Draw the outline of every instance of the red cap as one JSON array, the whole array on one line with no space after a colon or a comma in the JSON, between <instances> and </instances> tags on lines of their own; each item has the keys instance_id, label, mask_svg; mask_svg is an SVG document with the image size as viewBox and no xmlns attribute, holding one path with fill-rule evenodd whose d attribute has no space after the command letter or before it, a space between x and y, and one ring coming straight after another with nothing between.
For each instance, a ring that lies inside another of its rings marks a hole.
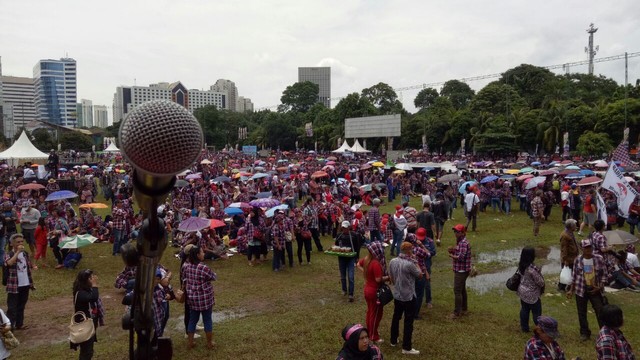
<instances>
[{"instance_id":1,"label":"red cap","mask_svg":"<svg viewBox=\"0 0 640 360\"><path fill-rule=\"evenodd\" d=\"M344 203L348 203L350 199L348 196L344 196L342 199L343 204Z\"/></svg>"},{"instance_id":2,"label":"red cap","mask_svg":"<svg viewBox=\"0 0 640 360\"><path fill-rule=\"evenodd\" d=\"M396 205L395 208L396 212L397 211L402 209L402 206L400 205Z\"/></svg>"},{"instance_id":3,"label":"red cap","mask_svg":"<svg viewBox=\"0 0 640 360\"><path fill-rule=\"evenodd\" d=\"M457 232L461 232L466 233L466 228L465 226L461 224L457 224L451 229Z\"/></svg>"},{"instance_id":4,"label":"red cap","mask_svg":"<svg viewBox=\"0 0 640 360\"><path fill-rule=\"evenodd\" d=\"M363 216L362 212L358 211L356 211L355 214L355 218L360 220L360 218L361 220Z\"/></svg>"},{"instance_id":5,"label":"red cap","mask_svg":"<svg viewBox=\"0 0 640 360\"><path fill-rule=\"evenodd\" d=\"M417 239L421 241L425 239L427 235L427 233L426 229L421 227L422 228L417 229L415 234Z\"/></svg>"}]
</instances>

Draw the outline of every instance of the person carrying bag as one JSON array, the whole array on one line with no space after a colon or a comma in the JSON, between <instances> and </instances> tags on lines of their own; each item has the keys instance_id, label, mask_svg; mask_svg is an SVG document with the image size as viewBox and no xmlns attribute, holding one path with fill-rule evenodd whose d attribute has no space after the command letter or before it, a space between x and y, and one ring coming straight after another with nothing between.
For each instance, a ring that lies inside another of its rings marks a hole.
<instances>
[{"instance_id":1,"label":"person carrying bag","mask_svg":"<svg viewBox=\"0 0 640 360\"><path fill-rule=\"evenodd\" d=\"M70 332L69 338L70 342L70 348L74 350L80 348L79 359L84 360L92 359L93 355L93 346L97 339L95 330L98 326L98 324L103 325L104 311L99 295L98 286L98 277L94 274L92 270L86 269L79 272L73 286L74 298L74 311L69 328Z\"/></svg>"}]
</instances>

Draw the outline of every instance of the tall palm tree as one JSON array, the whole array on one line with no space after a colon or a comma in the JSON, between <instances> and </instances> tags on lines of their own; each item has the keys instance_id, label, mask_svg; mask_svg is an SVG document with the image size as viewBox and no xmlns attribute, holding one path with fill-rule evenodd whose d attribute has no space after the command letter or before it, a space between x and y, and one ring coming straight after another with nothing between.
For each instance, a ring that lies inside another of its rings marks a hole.
<instances>
[{"instance_id":1,"label":"tall palm tree","mask_svg":"<svg viewBox=\"0 0 640 360\"><path fill-rule=\"evenodd\" d=\"M543 149L549 152L554 152L556 148L561 146L560 142L562 130L565 128L565 122L567 114L567 107L565 102L559 101L550 101L547 109L543 113L543 121L538 124L538 132L539 136L542 140Z\"/></svg>"}]
</instances>

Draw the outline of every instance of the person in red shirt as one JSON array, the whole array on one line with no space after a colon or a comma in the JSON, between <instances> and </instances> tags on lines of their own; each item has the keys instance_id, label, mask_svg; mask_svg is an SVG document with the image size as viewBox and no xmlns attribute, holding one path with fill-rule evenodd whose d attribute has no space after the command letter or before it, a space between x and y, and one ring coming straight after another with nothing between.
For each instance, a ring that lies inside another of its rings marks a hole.
<instances>
[{"instance_id":1,"label":"person in red shirt","mask_svg":"<svg viewBox=\"0 0 640 360\"><path fill-rule=\"evenodd\" d=\"M48 231L46 225L44 216L38 220L38 224L35 230L35 237L36 253L34 258L37 266L40 262L41 267L46 267L46 262L47 238Z\"/></svg>"},{"instance_id":2,"label":"person in red shirt","mask_svg":"<svg viewBox=\"0 0 640 360\"><path fill-rule=\"evenodd\" d=\"M364 295L367 304L366 321L366 325L370 332L372 341L378 343L384 342L380 337L378 330L383 313L383 306L378 303L377 294L378 289L384 282L390 280L387 275L386 262L384 254L384 249L381 242L373 241L366 245L368 252L365 258L361 259L357 264L357 268L363 272L365 278Z\"/></svg>"},{"instance_id":3,"label":"person in red shirt","mask_svg":"<svg viewBox=\"0 0 640 360\"><path fill-rule=\"evenodd\" d=\"M587 195L583 204L583 221L580 227L578 234L581 235L586 225L590 231L595 231L593 226L596 219L597 210L596 203L596 197L594 189L590 189Z\"/></svg>"}]
</instances>

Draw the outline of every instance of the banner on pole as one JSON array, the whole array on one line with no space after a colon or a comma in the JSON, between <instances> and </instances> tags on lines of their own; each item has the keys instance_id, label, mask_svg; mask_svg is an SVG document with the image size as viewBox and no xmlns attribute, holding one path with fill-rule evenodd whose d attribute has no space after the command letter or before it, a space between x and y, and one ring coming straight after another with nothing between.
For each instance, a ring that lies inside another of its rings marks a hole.
<instances>
[{"instance_id":1,"label":"banner on pole","mask_svg":"<svg viewBox=\"0 0 640 360\"><path fill-rule=\"evenodd\" d=\"M461 148L460 153L462 156L466 156L465 155L466 139L462 139L461 142Z\"/></svg>"},{"instance_id":2,"label":"banner on pole","mask_svg":"<svg viewBox=\"0 0 640 360\"><path fill-rule=\"evenodd\" d=\"M612 192L616 195L618 207L618 211L620 215L626 218L629 216L629 208L633 203L639 194L626 180L615 163L612 162L605 176L602 187Z\"/></svg>"},{"instance_id":3,"label":"banner on pole","mask_svg":"<svg viewBox=\"0 0 640 360\"><path fill-rule=\"evenodd\" d=\"M599 192L596 192L597 196L597 200L598 218L603 221L604 221L605 225L607 225L607 221L606 204L604 200Z\"/></svg>"},{"instance_id":4,"label":"banner on pole","mask_svg":"<svg viewBox=\"0 0 640 360\"><path fill-rule=\"evenodd\" d=\"M570 156L569 137L569 133L567 132L565 132L563 136L563 157L568 157Z\"/></svg>"},{"instance_id":5,"label":"banner on pole","mask_svg":"<svg viewBox=\"0 0 640 360\"><path fill-rule=\"evenodd\" d=\"M313 130L312 123L310 122L305 124L305 132L307 137L313 137Z\"/></svg>"}]
</instances>

